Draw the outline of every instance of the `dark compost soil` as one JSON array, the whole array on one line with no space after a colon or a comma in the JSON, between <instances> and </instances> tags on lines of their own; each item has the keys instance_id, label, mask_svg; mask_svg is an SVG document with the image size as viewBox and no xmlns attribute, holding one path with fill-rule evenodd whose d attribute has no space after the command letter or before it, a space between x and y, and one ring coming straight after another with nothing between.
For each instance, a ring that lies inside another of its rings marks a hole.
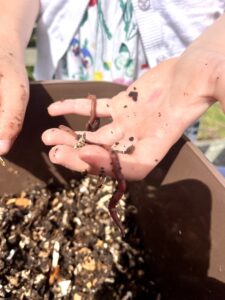
<instances>
[{"instance_id":1,"label":"dark compost soil","mask_svg":"<svg viewBox=\"0 0 225 300\"><path fill-rule=\"evenodd\" d=\"M156 292L154 282L148 279L142 246L139 237L139 232L134 220L136 212L136 208L129 203L129 197L125 195L118 208L126 230L126 237L122 239L119 230L113 223L108 213L107 205L115 186L111 180L107 180L101 189L96 192L96 177L86 177L79 181L73 181L68 188L37 188L28 192L24 192L20 195L3 196L0 201L0 299L27 299L31 300L48 299L70 299L74 300L95 299L119 299L123 300L134 299L161 299L160 294Z\"/></svg>"}]
</instances>

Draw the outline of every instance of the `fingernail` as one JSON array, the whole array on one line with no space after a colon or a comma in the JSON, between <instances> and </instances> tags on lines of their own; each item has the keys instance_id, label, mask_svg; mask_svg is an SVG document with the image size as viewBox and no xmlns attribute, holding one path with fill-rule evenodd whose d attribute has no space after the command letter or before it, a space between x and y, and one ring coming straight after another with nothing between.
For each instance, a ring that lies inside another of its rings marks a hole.
<instances>
[{"instance_id":1,"label":"fingernail","mask_svg":"<svg viewBox=\"0 0 225 300\"><path fill-rule=\"evenodd\" d=\"M0 155L3 155L7 153L7 151L8 153L11 147L12 143L12 141L10 140L0 140Z\"/></svg>"}]
</instances>

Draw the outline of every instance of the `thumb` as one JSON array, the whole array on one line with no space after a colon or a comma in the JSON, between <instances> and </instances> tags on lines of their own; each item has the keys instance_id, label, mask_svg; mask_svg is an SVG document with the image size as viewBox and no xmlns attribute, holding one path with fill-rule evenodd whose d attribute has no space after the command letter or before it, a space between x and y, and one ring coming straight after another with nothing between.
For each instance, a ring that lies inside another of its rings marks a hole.
<instances>
[{"instance_id":1,"label":"thumb","mask_svg":"<svg viewBox=\"0 0 225 300\"><path fill-rule=\"evenodd\" d=\"M28 85L22 84L16 87L12 91L12 86L10 87L8 82L1 86L0 103L0 156L5 154L11 149L12 145L22 128L25 113L29 96Z\"/></svg>"}]
</instances>

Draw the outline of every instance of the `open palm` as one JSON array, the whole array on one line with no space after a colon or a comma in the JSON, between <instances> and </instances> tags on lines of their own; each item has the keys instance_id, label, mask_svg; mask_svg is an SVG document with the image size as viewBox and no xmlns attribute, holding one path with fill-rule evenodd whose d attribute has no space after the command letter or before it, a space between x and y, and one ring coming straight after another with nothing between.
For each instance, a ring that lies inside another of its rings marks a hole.
<instances>
[{"instance_id":1,"label":"open palm","mask_svg":"<svg viewBox=\"0 0 225 300\"><path fill-rule=\"evenodd\" d=\"M197 84L196 80L199 72L194 72L195 76L187 76L188 79L180 80L179 76L177 59L171 59L161 64L148 72L131 85L126 91L120 93L111 99L98 99L96 109L97 117L106 118L112 118L111 122L103 126L94 132L85 132L87 140L95 144L94 145L86 144L80 148L74 148L76 141L74 135L70 131L58 128L50 129L44 132L42 138L45 144L53 146L50 151L50 158L52 162L63 165L71 170L82 171L86 170L93 174L99 174L100 169L104 168L107 174L112 175L112 169L109 151L100 145L105 145L117 151L122 169L123 174L127 180L139 180L145 177L158 163L165 155L171 147L179 138L187 127L193 123L214 101L213 97L203 96L204 84ZM91 103L90 99L69 99L62 101L56 102L49 107L49 113L53 116L67 114L71 114L90 115L91 109ZM84 132L77 132L81 136Z\"/></svg>"}]
</instances>

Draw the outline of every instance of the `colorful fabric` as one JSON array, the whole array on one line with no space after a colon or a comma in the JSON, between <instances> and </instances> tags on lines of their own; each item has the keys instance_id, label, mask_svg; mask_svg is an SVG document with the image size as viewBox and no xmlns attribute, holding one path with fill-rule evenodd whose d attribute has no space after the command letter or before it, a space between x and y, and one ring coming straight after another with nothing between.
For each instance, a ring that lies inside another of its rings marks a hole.
<instances>
[{"instance_id":1,"label":"colorful fabric","mask_svg":"<svg viewBox=\"0 0 225 300\"><path fill-rule=\"evenodd\" d=\"M172 57L180 55L190 43L194 39L201 34L204 29L212 24L225 10L225 0L159 0L130 0L133 5L135 18L148 62L148 66L154 67L160 62ZM34 74L36 80L48 80L53 78L60 60L68 49L75 32L78 32L82 18L90 0L40 0L40 14L37 23L37 62ZM117 2L120 0L108 0L106 3L112 5L111 2ZM114 10L110 13L117 21L117 16L114 15Z\"/></svg>"},{"instance_id":2,"label":"colorful fabric","mask_svg":"<svg viewBox=\"0 0 225 300\"><path fill-rule=\"evenodd\" d=\"M46 80L54 78L63 79L94 80L108 80L128 84L142 74L148 67L152 67L169 58L180 55L191 42L201 34L204 29L212 24L225 10L225 0L164 0L160 1L156 0L123 0L98 0L40 0L41 11L37 24L37 63L35 68L34 77L38 80ZM191 138L196 135L197 125L191 128L195 130L186 132ZM93 31L87 28L89 24Z\"/></svg>"},{"instance_id":3,"label":"colorful fabric","mask_svg":"<svg viewBox=\"0 0 225 300\"><path fill-rule=\"evenodd\" d=\"M133 6L131 0L120 0L116 1L100 0L91 0L84 14L82 21L67 50L60 62L55 76L63 79L86 80L98 80L111 81L125 84L129 84L147 70L148 66L134 14Z\"/></svg>"}]
</instances>

